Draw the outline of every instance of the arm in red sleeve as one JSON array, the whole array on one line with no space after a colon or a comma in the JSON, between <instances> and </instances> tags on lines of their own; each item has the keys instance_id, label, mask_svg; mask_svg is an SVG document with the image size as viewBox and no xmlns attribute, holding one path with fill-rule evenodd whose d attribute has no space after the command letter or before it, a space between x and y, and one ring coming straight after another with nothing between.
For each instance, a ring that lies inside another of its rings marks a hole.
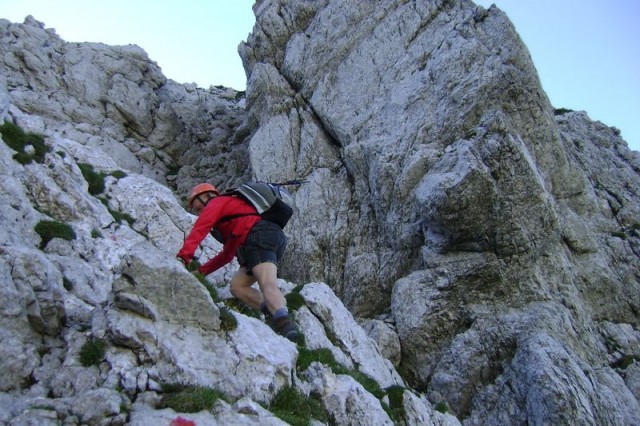
<instances>
[{"instance_id":1,"label":"arm in red sleeve","mask_svg":"<svg viewBox=\"0 0 640 426\"><path fill-rule=\"evenodd\" d=\"M237 250L242 240L236 237L237 238L232 238L224 244L223 249L214 257L208 261L198 269L200 273L207 275L219 269L225 265L232 261L235 256Z\"/></svg>"},{"instance_id":2,"label":"arm in red sleeve","mask_svg":"<svg viewBox=\"0 0 640 426\"><path fill-rule=\"evenodd\" d=\"M222 205L216 202L217 198L210 201L209 203L201 213L197 219L191 231L185 240L183 246L176 256L183 259L188 264L191 260L197 248L221 217L222 209Z\"/></svg>"}]
</instances>

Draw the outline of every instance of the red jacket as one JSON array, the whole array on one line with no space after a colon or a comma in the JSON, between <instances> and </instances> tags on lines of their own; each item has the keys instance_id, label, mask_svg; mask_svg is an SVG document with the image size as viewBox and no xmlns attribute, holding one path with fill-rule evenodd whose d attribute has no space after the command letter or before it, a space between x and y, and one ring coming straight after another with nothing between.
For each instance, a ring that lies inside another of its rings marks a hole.
<instances>
[{"instance_id":1,"label":"red jacket","mask_svg":"<svg viewBox=\"0 0 640 426\"><path fill-rule=\"evenodd\" d=\"M200 214L177 256L183 259L187 264L191 261L198 246L213 228L217 229L224 237L224 243L222 251L199 268L199 272L206 275L215 271L233 260L237 250L244 242L247 235L252 228L261 219L253 206L241 199L234 196L221 196L210 200ZM241 214L250 214L230 220L219 222L226 217Z\"/></svg>"}]
</instances>

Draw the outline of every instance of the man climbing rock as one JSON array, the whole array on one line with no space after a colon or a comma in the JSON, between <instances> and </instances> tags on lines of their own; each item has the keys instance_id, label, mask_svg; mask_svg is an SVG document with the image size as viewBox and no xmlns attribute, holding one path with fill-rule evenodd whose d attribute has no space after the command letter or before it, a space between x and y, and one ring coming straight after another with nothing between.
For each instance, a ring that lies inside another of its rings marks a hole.
<instances>
[{"instance_id":1,"label":"man climbing rock","mask_svg":"<svg viewBox=\"0 0 640 426\"><path fill-rule=\"evenodd\" d=\"M176 257L187 266L192 259L196 249L210 231L223 243L222 251L199 267L199 272L205 275L212 273L230 262L237 256L240 267L231 280L230 290L233 295L252 308L259 309L265 316L265 320L276 332L296 343L298 332L288 314L285 299L277 285L277 265L286 248L286 238L281 227L275 223L262 217L253 205L236 194L221 195L214 185L203 183L195 186L189 195L188 200L189 208L199 216ZM257 281L260 291L252 285Z\"/></svg>"}]
</instances>

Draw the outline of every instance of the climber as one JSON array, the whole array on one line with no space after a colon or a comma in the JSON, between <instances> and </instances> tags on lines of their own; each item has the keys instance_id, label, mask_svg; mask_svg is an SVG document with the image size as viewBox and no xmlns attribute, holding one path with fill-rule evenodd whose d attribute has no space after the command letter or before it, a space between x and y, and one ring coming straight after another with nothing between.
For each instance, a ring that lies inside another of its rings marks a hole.
<instances>
[{"instance_id":1,"label":"climber","mask_svg":"<svg viewBox=\"0 0 640 426\"><path fill-rule=\"evenodd\" d=\"M282 229L274 223L261 217L252 205L236 195L221 195L214 185L203 183L195 186L189 195L188 200L189 209L199 216L176 257L186 266L193 258L196 249L209 232L217 232L222 236L223 248L218 254L197 269L205 276L219 269L237 257L240 267L231 280L230 287L231 293L250 307L260 310L265 316L265 321L279 334L296 343L298 333L293 322L289 317L285 299L277 285L277 265L284 252L286 245L286 238ZM257 280L259 290L252 286Z\"/></svg>"}]
</instances>

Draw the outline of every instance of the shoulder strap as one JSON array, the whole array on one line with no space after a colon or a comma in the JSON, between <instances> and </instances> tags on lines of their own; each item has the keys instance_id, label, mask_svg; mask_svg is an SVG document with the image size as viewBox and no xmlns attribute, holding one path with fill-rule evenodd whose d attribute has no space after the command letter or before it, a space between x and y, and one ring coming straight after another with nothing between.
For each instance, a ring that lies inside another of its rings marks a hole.
<instances>
[{"instance_id":1,"label":"shoulder strap","mask_svg":"<svg viewBox=\"0 0 640 426\"><path fill-rule=\"evenodd\" d=\"M260 216L260 214L256 212L251 212L253 213L241 213L224 216L217 222L220 223L224 223L241 217L250 216ZM233 193L234 192L230 192L217 196L220 197L231 197Z\"/></svg>"},{"instance_id":2,"label":"shoulder strap","mask_svg":"<svg viewBox=\"0 0 640 426\"><path fill-rule=\"evenodd\" d=\"M243 214L237 214L226 216L224 216L220 221L219 219L218 223L224 223L241 217L250 216L261 216L260 214L256 213L245 213Z\"/></svg>"}]
</instances>

